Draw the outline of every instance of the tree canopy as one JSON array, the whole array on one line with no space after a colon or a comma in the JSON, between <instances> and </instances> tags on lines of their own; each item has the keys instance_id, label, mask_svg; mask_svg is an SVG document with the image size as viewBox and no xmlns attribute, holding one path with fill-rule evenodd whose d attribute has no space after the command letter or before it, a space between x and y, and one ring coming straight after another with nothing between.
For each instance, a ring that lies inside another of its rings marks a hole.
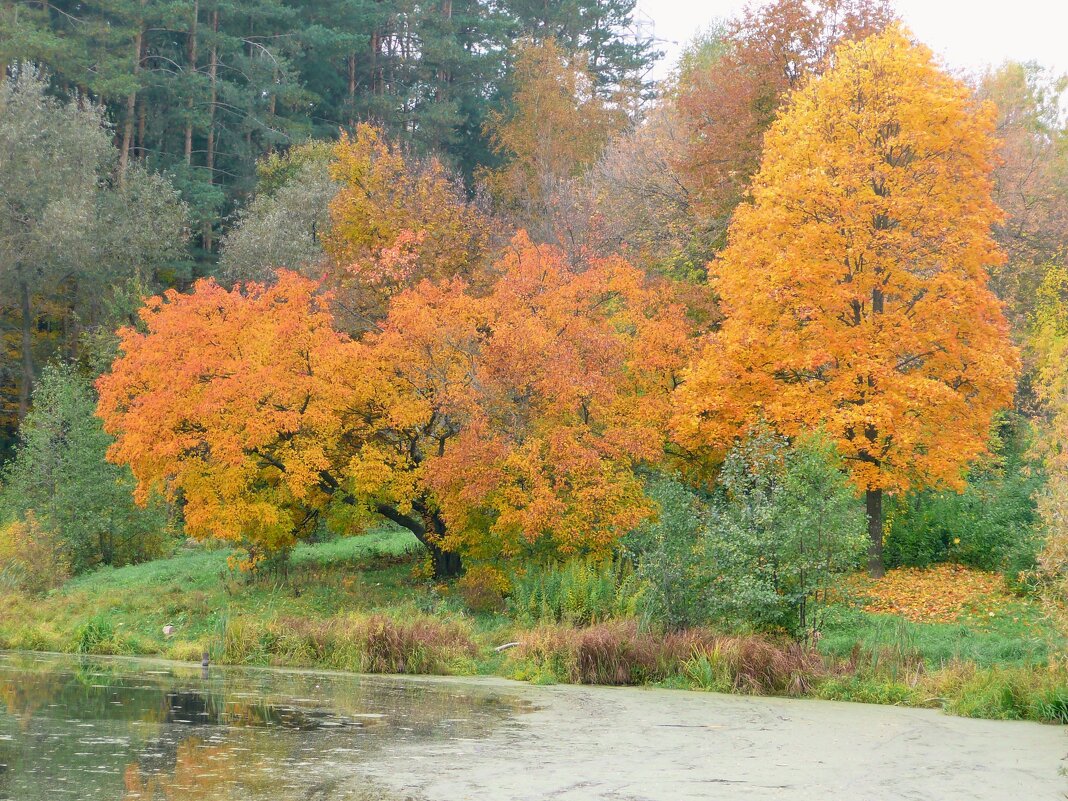
<instances>
[{"instance_id":1,"label":"tree canopy","mask_svg":"<svg viewBox=\"0 0 1068 801\"><path fill-rule=\"evenodd\" d=\"M796 93L768 133L763 160L752 187L753 203L739 207L731 224L728 247L709 270L727 319L680 390L676 432L689 448L722 450L762 417L791 437L821 426L833 437L858 488L867 492L875 571L880 568L881 492L931 484L960 487L964 468L985 450L993 413L1011 402L1018 360L1000 304L989 288L987 270L1005 261L990 228L1002 216L992 200L994 108L973 100L968 88L934 67L931 54L897 26L884 33L838 49L834 67Z\"/></svg>"}]
</instances>

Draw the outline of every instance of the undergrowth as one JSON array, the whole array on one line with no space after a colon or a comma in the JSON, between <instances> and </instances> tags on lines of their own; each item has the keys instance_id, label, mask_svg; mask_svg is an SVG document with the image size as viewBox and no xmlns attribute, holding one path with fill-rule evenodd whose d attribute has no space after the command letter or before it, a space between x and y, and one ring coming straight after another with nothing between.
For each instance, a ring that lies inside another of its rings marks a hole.
<instances>
[{"instance_id":1,"label":"undergrowth","mask_svg":"<svg viewBox=\"0 0 1068 801\"><path fill-rule=\"evenodd\" d=\"M641 625L633 615L640 588L620 565L578 562L559 576L531 572L514 584L509 615L496 611L473 613L464 606L459 589L436 587L412 577L422 560L413 537L397 530L383 530L370 535L296 548L286 581L273 576L241 577L226 569L226 551L189 549L172 558L125 568L101 570L73 580L42 597L0 592L0 648L94 654L156 655L197 662L206 650L214 663L327 668L363 672L497 674L543 683L646 684L722 692L777 695L941 708L956 715L1068 723L1068 671L1058 665L1064 646L1033 604L1011 601L950 623L911 622L899 616L838 607L816 648L805 648L788 639L753 635L727 636L703 627L664 633ZM494 648L509 641L520 644L499 653Z\"/></svg>"}]
</instances>

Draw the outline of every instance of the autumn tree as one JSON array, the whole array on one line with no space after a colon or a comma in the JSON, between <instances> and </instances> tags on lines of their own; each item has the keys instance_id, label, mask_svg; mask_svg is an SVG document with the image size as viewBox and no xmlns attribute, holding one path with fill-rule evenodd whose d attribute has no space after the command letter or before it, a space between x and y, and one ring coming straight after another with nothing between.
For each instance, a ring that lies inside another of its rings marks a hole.
<instances>
[{"instance_id":1,"label":"autumn tree","mask_svg":"<svg viewBox=\"0 0 1068 801\"><path fill-rule=\"evenodd\" d=\"M569 54L550 37L543 41L523 40L516 44L509 105L504 110L492 113L485 126L493 148L504 163L498 170L482 172L487 184L501 207L515 215L523 225L536 229L549 215L552 198L562 184L582 174L600 155L612 134L623 127L626 114L597 95L582 54Z\"/></svg>"},{"instance_id":2,"label":"autumn tree","mask_svg":"<svg viewBox=\"0 0 1068 801\"><path fill-rule=\"evenodd\" d=\"M34 336L40 295L48 294L61 282L63 249L56 247L55 237L73 238L88 230L99 169L109 155L110 145L100 106L61 102L47 95L47 78L28 64L16 68L13 77L0 80L0 175L5 201L0 220L0 285L4 307L8 305L18 321L19 339L18 419L22 419L28 411L39 360Z\"/></svg>"},{"instance_id":3,"label":"autumn tree","mask_svg":"<svg viewBox=\"0 0 1068 801\"><path fill-rule=\"evenodd\" d=\"M601 249L624 253L646 269L680 278L703 281L707 265L724 235L727 224L719 215L706 216L697 183L680 165L689 145L685 124L670 94L636 125L613 138L602 155L588 173L587 184L600 225L598 229Z\"/></svg>"},{"instance_id":4,"label":"autumn tree","mask_svg":"<svg viewBox=\"0 0 1068 801\"><path fill-rule=\"evenodd\" d=\"M1029 347L1036 364L1034 385L1039 407L1037 422L1041 435L1035 439L1034 452L1043 460L1048 477L1048 485L1038 499L1038 507L1045 529L1045 544L1038 560L1046 597L1050 600L1054 619L1063 630L1068 630L1068 612L1064 606L1068 595L1068 451L1068 321L1068 267L1056 266L1048 270L1038 290Z\"/></svg>"},{"instance_id":5,"label":"autumn tree","mask_svg":"<svg viewBox=\"0 0 1068 801\"><path fill-rule=\"evenodd\" d=\"M288 269L313 276L322 274L324 255L323 239L329 228L329 204L340 187L329 175L329 166L333 156L334 142L315 141L291 148L284 154L273 154L258 165L257 194L238 215L234 224L223 237L219 263L219 276L229 284L250 281L262 282L273 280L275 269Z\"/></svg>"},{"instance_id":6,"label":"autumn tree","mask_svg":"<svg viewBox=\"0 0 1068 801\"><path fill-rule=\"evenodd\" d=\"M763 137L788 93L802 85L810 76L819 74L831 64L833 50L840 42L860 40L885 28L895 18L887 0L777 0L769 4L748 6L742 14L691 47L681 62L675 98L689 142L679 156L678 169L692 181L696 198L706 218L727 217L745 191L760 162Z\"/></svg>"},{"instance_id":7,"label":"autumn tree","mask_svg":"<svg viewBox=\"0 0 1068 801\"><path fill-rule=\"evenodd\" d=\"M991 198L994 109L973 99L969 89L936 68L930 53L896 25L885 33L838 49L834 68L798 92L769 131L761 167L752 187L753 203L739 207L732 222L727 250L709 269L727 317L679 393L676 433L689 450L715 456L762 417L790 437L821 426L835 441L857 487L865 492L871 541L871 572L882 573L882 493L927 485L960 486L964 467L984 451L993 413L1011 401L1017 362L999 302L988 288L988 270L1005 260L990 231L1001 215Z\"/></svg>"},{"instance_id":8,"label":"autumn tree","mask_svg":"<svg viewBox=\"0 0 1068 801\"><path fill-rule=\"evenodd\" d=\"M1065 127L1061 107L1068 79L1054 77L1033 64L1007 63L983 76L977 89L978 96L995 104L998 111L996 134L999 141L999 160L995 170L995 199L1007 214L995 228L995 235L1009 258L992 273L992 287L1007 304L1015 332L1026 333L1036 309L1039 286L1050 267L1061 264L1068 251L1068 131Z\"/></svg>"},{"instance_id":9,"label":"autumn tree","mask_svg":"<svg viewBox=\"0 0 1068 801\"><path fill-rule=\"evenodd\" d=\"M290 547L324 516L350 529L384 517L411 530L428 548L439 578L459 572L461 556L494 562L528 550L601 553L648 510L632 467L659 454L671 391L686 360L690 339L668 291L619 259L591 261L576 271L558 250L536 247L522 235L495 267L492 287L476 292L462 278L422 282L395 296L380 327L356 341L336 331L326 296L318 296L315 282L282 270L273 286L253 285L228 291L202 280L190 296L173 292L150 301L141 313L146 331L122 331L122 356L100 383L100 413L117 440L110 457L131 465L142 495L155 488L184 499L187 529L194 535L244 543L254 555Z\"/></svg>"},{"instance_id":10,"label":"autumn tree","mask_svg":"<svg viewBox=\"0 0 1068 801\"><path fill-rule=\"evenodd\" d=\"M16 421L24 418L29 410L33 387L42 367L57 350L69 358L78 354L81 336L88 328L113 328L112 320L137 307L124 308L126 299L154 283L158 269L177 267L184 249L186 208L166 179L141 168L129 167L120 180L113 171L118 158L102 108L80 96L56 97L49 90L49 76L28 65L11 67L12 75L0 80L0 179L4 200L0 213L0 321L13 323L14 342L1 332L0 336L0 441L6 424L8 398L13 396Z\"/></svg>"},{"instance_id":11,"label":"autumn tree","mask_svg":"<svg viewBox=\"0 0 1068 801\"><path fill-rule=\"evenodd\" d=\"M390 296L423 280L440 280L471 273L479 268L490 242L490 223L476 202L469 201L461 181L436 158L420 158L389 141L379 127L361 123L352 136L344 135L334 149L328 175L339 187L329 205L329 229L323 237L324 248L334 264L328 269L328 283L352 328L363 329L383 315Z\"/></svg>"},{"instance_id":12,"label":"autumn tree","mask_svg":"<svg viewBox=\"0 0 1068 801\"><path fill-rule=\"evenodd\" d=\"M494 267L499 276L488 296L473 298L462 283L420 287L397 298L382 331L366 343L385 372L375 384L381 394L382 426L393 429L391 447L381 458L391 466L378 493L389 496L415 477L422 494L412 505L442 531L444 546L479 560L506 559L524 553L606 553L612 544L650 510L632 468L639 462L659 459L670 395L691 343L681 312L664 284L649 283L642 273L618 258L589 260L575 270L559 249L534 245L521 233Z\"/></svg>"}]
</instances>

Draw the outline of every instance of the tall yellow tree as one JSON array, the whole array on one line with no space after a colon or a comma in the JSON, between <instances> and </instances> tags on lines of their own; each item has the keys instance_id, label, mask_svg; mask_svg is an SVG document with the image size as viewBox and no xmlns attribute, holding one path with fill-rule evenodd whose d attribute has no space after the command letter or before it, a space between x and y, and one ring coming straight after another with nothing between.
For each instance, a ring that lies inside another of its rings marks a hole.
<instances>
[{"instance_id":1,"label":"tall yellow tree","mask_svg":"<svg viewBox=\"0 0 1068 801\"><path fill-rule=\"evenodd\" d=\"M838 49L833 68L798 91L770 130L749 205L738 208L730 228L728 248L709 270L727 318L679 392L675 430L681 445L712 459L760 418L791 436L821 426L834 438L858 489L865 492L869 520L871 573L882 575L882 493L917 486L960 486L965 467L984 451L993 413L1011 401L1018 364L999 302L988 288L988 270L1005 259L991 236L991 225L1002 217L991 197L994 109L973 100L968 88L938 69L926 47L915 44L905 30L895 25L883 33Z\"/></svg>"}]
</instances>

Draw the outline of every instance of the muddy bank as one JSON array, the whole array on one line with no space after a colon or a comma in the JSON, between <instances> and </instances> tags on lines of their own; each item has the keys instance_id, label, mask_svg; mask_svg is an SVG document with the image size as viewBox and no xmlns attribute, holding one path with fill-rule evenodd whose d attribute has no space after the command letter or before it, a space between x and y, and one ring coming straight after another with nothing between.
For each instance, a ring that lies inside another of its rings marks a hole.
<instances>
[{"instance_id":1,"label":"muddy bank","mask_svg":"<svg viewBox=\"0 0 1068 801\"><path fill-rule=\"evenodd\" d=\"M486 738L392 748L386 758L363 769L403 795L434 801L600 801L679 801L719 799L761 799L877 801L886 800L1050 801L1068 799L1068 730L1062 727L956 718L936 711L818 701L745 697L651 689L560 686L541 688L494 680L459 680L494 685L532 701L539 710L513 718Z\"/></svg>"}]
</instances>

